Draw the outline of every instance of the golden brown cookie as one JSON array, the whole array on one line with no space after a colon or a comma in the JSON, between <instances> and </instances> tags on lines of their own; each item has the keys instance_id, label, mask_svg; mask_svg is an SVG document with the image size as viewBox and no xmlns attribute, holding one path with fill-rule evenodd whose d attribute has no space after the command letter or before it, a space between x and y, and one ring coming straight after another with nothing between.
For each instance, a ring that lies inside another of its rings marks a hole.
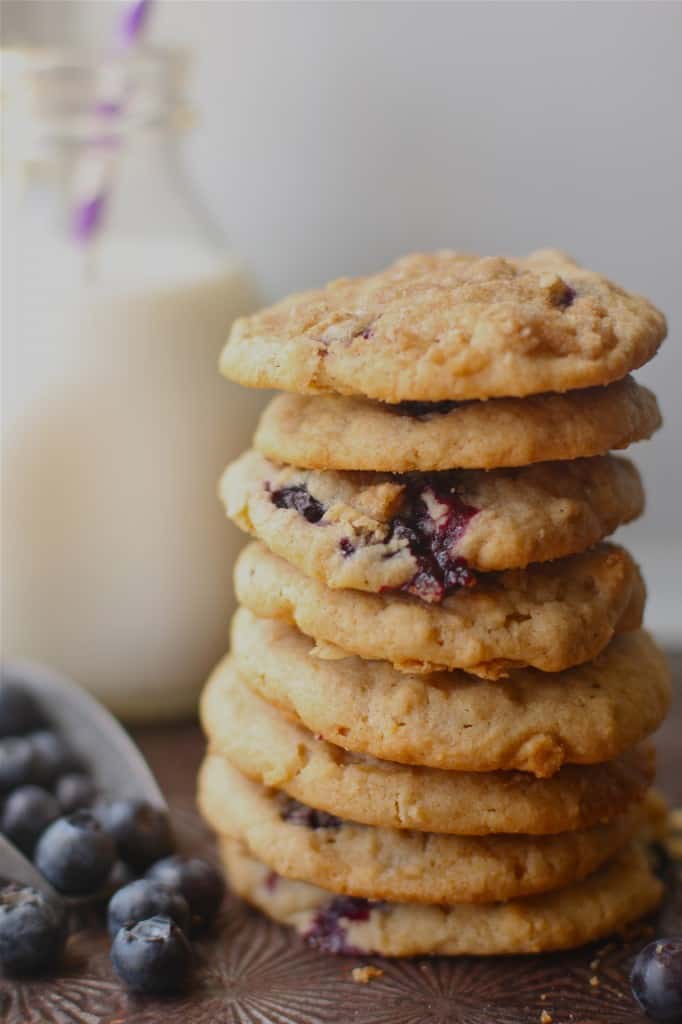
<instances>
[{"instance_id":1,"label":"golden brown cookie","mask_svg":"<svg viewBox=\"0 0 682 1024\"><path fill-rule=\"evenodd\" d=\"M476 585L476 573L527 567L529 563L557 559L588 549L640 514L645 503L639 472L627 459L611 456L490 471L462 471L402 477L396 475L303 470L274 463L252 450L239 457L224 473L219 490L228 515L237 525L264 542L269 549L330 587L382 593L400 589L429 602L439 603L449 593Z\"/></svg>"},{"instance_id":2,"label":"golden brown cookie","mask_svg":"<svg viewBox=\"0 0 682 1024\"><path fill-rule=\"evenodd\" d=\"M221 358L221 372L244 385L305 393L337 392L391 402L489 398L559 392L617 381L652 357L666 333L665 317L648 301L583 268L556 250L541 250L524 258L480 257L446 250L407 256L377 274L364 278L340 279L319 290L295 295L260 313L236 320Z\"/></svg>"},{"instance_id":3,"label":"golden brown cookie","mask_svg":"<svg viewBox=\"0 0 682 1024\"><path fill-rule=\"evenodd\" d=\"M316 735L350 751L382 759L449 770L479 771L522 770L541 777L553 775L564 763L594 763L612 760L656 730L669 708L671 694L669 672L665 658L647 632L637 631L617 636L596 659L554 675L530 669L515 671L508 679L484 681L461 672L414 675L398 672L385 662L350 657L331 661L313 657L314 641L283 621L259 619L243 607L235 615L232 631L232 654L241 677L264 699Z\"/></svg>"},{"instance_id":4,"label":"golden brown cookie","mask_svg":"<svg viewBox=\"0 0 682 1024\"><path fill-rule=\"evenodd\" d=\"M233 890L273 919L294 927L311 946L327 953L403 956L436 954L457 955L492 955L537 953L576 947L610 935L653 910L660 902L663 887L650 870L645 853L634 843L598 872L566 888L509 902L442 906L377 902L334 894L311 884L283 878L251 856L235 840L222 840L221 853Z\"/></svg>"},{"instance_id":5,"label":"golden brown cookie","mask_svg":"<svg viewBox=\"0 0 682 1024\"><path fill-rule=\"evenodd\" d=\"M379 828L337 818L300 803L275 789L268 789L244 777L223 757L213 754L206 757L199 776L199 805L205 819L219 835L239 840L250 854L284 877L310 882L338 893L369 898L422 903L474 903L513 899L563 887L589 875L626 845L642 817L642 809L636 806L611 821L588 829L547 836L511 836L476 837Z\"/></svg>"},{"instance_id":6,"label":"golden brown cookie","mask_svg":"<svg viewBox=\"0 0 682 1024\"><path fill-rule=\"evenodd\" d=\"M201 719L212 751L222 754L246 776L265 785L281 789L304 804L349 820L382 827L475 835L502 833L547 834L585 828L611 819L641 797L653 778L654 764L651 745L641 746L612 761L591 766L566 765L551 778L540 779L523 772L466 772L409 766L346 751L318 737L286 717L251 691L227 658L215 670L201 700Z\"/></svg>"},{"instance_id":7,"label":"golden brown cookie","mask_svg":"<svg viewBox=\"0 0 682 1024\"><path fill-rule=\"evenodd\" d=\"M478 577L476 586L455 592L437 605L406 594L375 594L346 590L331 590L267 550L262 544L250 544L241 554L235 566L235 585L239 601L259 616L286 620L317 640L320 656L336 658L351 652L367 659L386 660L407 671L432 671L442 668L458 668L485 678L500 678L514 668L529 666L548 672L557 672L595 657L617 633L640 627L644 601L644 587L635 563L623 549L608 545L552 563L535 564L526 569Z\"/></svg>"},{"instance_id":8,"label":"golden brown cookie","mask_svg":"<svg viewBox=\"0 0 682 1024\"><path fill-rule=\"evenodd\" d=\"M610 385L556 394L462 402L389 404L336 395L306 396L285 393L274 398L264 410L254 440L254 447L270 459L309 469L380 471L397 473L441 471L454 468L481 469L521 466L539 462L568 460L604 454L650 437L662 422L655 396L629 376Z\"/></svg>"}]
</instances>

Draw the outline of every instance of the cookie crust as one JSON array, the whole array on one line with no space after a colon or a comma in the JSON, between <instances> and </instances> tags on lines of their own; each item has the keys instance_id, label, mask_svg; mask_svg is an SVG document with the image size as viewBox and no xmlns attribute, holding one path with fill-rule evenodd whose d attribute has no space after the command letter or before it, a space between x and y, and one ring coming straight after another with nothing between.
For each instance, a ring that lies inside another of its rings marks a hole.
<instances>
[{"instance_id":1,"label":"cookie crust","mask_svg":"<svg viewBox=\"0 0 682 1024\"><path fill-rule=\"evenodd\" d=\"M308 731L254 694L241 678L228 657L215 670L201 699L201 720L209 742L209 750L227 758L242 774L264 785L279 789L305 804L338 817L380 827L486 836L499 833L541 835L587 828L611 819L642 798L655 773L652 745L645 743L609 762L589 766L567 765L550 778L538 779L524 772L480 772L450 771L399 764L345 751Z\"/></svg>"},{"instance_id":2,"label":"cookie crust","mask_svg":"<svg viewBox=\"0 0 682 1024\"><path fill-rule=\"evenodd\" d=\"M526 771L541 777L551 776L565 763L589 764L613 760L655 731L669 710L671 695L669 672L664 656L644 630L620 635L593 661L554 675L530 669L517 671L507 680L483 681L461 672L414 675L398 672L385 662L366 661L356 657L327 661L314 657L314 641L283 621L259 619L243 607L234 615L231 651L240 675L259 696L317 736L350 751L392 761L458 771Z\"/></svg>"},{"instance_id":3,"label":"cookie crust","mask_svg":"<svg viewBox=\"0 0 682 1024\"><path fill-rule=\"evenodd\" d=\"M472 837L380 828L338 819L338 824L310 827L285 817L291 801L277 791L248 780L219 755L208 755L199 775L199 804L206 821L220 835L241 841L250 854L284 877L310 882L335 892L364 898L424 903L483 903L522 897L562 887L591 874L626 845L643 813L637 806L609 822L590 829L543 837L508 836ZM299 804L293 812L305 815L310 810Z\"/></svg>"},{"instance_id":4,"label":"cookie crust","mask_svg":"<svg viewBox=\"0 0 682 1024\"><path fill-rule=\"evenodd\" d=\"M666 333L666 319L650 302L583 268L557 250L541 250L523 258L481 257L445 250L406 256L378 274L363 278L342 278L321 289L292 296L264 311L235 321L220 360L222 374L242 384L310 394L330 392L363 396L388 402L486 398L556 392L612 383L652 358Z\"/></svg>"},{"instance_id":5,"label":"cookie crust","mask_svg":"<svg viewBox=\"0 0 682 1024\"><path fill-rule=\"evenodd\" d=\"M326 657L342 657L337 647L370 660L385 660L408 672L458 668L487 679L506 677L513 668L533 667L545 672L558 672L596 657L616 633L640 627L644 602L644 587L635 563L623 549L604 544L586 553L485 578L472 589L453 594L437 606L403 594L375 594L327 588L266 549L261 543L250 544L239 556L235 569L235 587L239 602L261 617L284 619L318 641L336 646L319 652Z\"/></svg>"},{"instance_id":6,"label":"cookie crust","mask_svg":"<svg viewBox=\"0 0 682 1024\"><path fill-rule=\"evenodd\" d=\"M580 946L616 932L653 910L661 901L663 886L651 872L644 851L634 843L604 868L580 882L551 893L496 904L436 906L393 903L370 905L353 920L337 911L338 927L331 935L322 926L335 911L334 894L307 883L274 877L269 868L255 860L234 840L222 840L221 853L232 887L240 896L277 921L294 927L309 943L328 952L374 954L396 957L433 954L450 955L493 955L537 953Z\"/></svg>"},{"instance_id":7,"label":"cookie crust","mask_svg":"<svg viewBox=\"0 0 682 1024\"><path fill-rule=\"evenodd\" d=\"M420 587L420 537L398 525L411 522L406 509L414 503L430 529L451 530L443 546L451 562L482 573L526 567L529 563L553 560L586 550L641 514L644 506L644 491L635 465L621 457L610 456L495 471L453 471L443 475L400 477L394 475L303 470L275 463L250 450L230 465L223 475L219 492L228 515L240 528L262 540L271 551L332 588L363 590L376 593L402 588L430 600L442 600L446 588ZM292 494L314 502L314 520L309 512L279 505L280 496ZM450 495L455 497L456 528L451 528Z\"/></svg>"},{"instance_id":8,"label":"cookie crust","mask_svg":"<svg viewBox=\"0 0 682 1024\"><path fill-rule=\"evenodd\" d=\"M400 406L335 395L318 396L278 395L266 406L255 435L253 446L269 459L305 468L407 473L445 470L453 468L484 469L518 466L601 455L651 437L661 424L661 415L654 394L628 377L611 385L557 394L544 394L521 399L505 398L457 403L451 410L420 408L411 416Z\"/></svg>"}]
</instances>

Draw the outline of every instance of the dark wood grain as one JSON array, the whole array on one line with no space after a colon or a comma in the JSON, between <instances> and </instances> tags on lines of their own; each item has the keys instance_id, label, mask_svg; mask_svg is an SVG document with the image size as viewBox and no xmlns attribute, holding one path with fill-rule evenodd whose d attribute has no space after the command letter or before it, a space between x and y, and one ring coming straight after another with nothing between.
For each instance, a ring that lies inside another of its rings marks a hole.
<instances>
[{"instance_id":1,"label":"dark wood grain","mask_svg":"<svg viewBox=\"0 0 682 1024\"><path fill-rule=\"evenodd\" d=\"M521 958L425 958L393 963L374 958L334 958L309 951L290 931L274 925L230 896L213 935L197 942L197 963L190 989L181 997L166 1000L133 998L121 988L110 969L107 937L95 912L69 940L66 961L56 978L13 984L0 978L0 1021L9 1024L539 1024L544 1009L556 1024L636 1024L645 1020L631 998L627 978L630 961L643 940L641 934L627 943L621 939L567 954ZM167 795L183 847L213 857L213 840L197 815L194 799L195 779L204 744L196 725L139 730L135 736ZM682 806L682 655L675 658L676 693L674 711L658 738L660 783L671 802ZM682 932L682 872L675 866L669 872L669 889L661 916L650 923L657 933ZM382 968L384 975L366 985L355 984L350 976L353 967L371 962ZM598 987L589 983L596 976Z\"/></svg>"}]
</instances>

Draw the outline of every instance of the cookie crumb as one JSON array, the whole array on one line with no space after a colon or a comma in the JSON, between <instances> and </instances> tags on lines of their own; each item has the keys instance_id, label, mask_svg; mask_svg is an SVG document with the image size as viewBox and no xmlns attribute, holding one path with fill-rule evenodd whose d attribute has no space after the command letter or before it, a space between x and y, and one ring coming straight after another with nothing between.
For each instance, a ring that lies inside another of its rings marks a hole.
<instances>
[{"instance_id":1,"label":"cookie crumb","mask_svg":"<svg viewBox=\"0 0 682 1024\"><path fill-rule=\"evenodd\" d=\"M594 974L589 980L589 982L590 986L594 988L599 987L600 983L598 977Z\"/></svg>"},{"instance_id":2,"label":"cookie crumb","mask_svg":"<svg viewBox=\"0 0 682 1024\"><path fill-rule=\"evenodd\" d=\"M541 1024L553 1024L553 1018L549 1012L544 1009L541 1014L540 1019Z\"/></svg>"},{"instance_id":3,"label":"cookie crumb","mask_svg":"<svg viewBox=\"0 0 682 1024\"><path fill-rule=\"evenodd\" d=\"M374 979L382 977L384 973L381 969L371 965L366 965L364 966L354 968L351 973L352 979L356 984L366 984Z\"/></svg>"}]
</instances>

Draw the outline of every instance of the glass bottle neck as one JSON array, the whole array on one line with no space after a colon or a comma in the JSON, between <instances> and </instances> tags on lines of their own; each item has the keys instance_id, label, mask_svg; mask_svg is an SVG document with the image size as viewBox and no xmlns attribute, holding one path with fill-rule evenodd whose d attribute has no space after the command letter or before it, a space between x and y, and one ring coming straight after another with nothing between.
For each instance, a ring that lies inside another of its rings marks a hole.
<instances>
[{"instance_id":1,"label":"glass bottle neck","mask_svg":"<svg viewBox=\"0 0 682 1024\"><path fill-rule=\"evenodd\" d=\"M18 53L5 90L5 102L9 115L4 168L9 199L8 226L23 253L48 249L74 268L74 274L98 275L106 266L110 251L138 245L148 250L165 246L209 257L224 250L224 239L185 174L179 149L180 129L189 119L179 91L186 63L181 54L153 51L110 62L92 54Z\"/></svg>"}]
</instances>

